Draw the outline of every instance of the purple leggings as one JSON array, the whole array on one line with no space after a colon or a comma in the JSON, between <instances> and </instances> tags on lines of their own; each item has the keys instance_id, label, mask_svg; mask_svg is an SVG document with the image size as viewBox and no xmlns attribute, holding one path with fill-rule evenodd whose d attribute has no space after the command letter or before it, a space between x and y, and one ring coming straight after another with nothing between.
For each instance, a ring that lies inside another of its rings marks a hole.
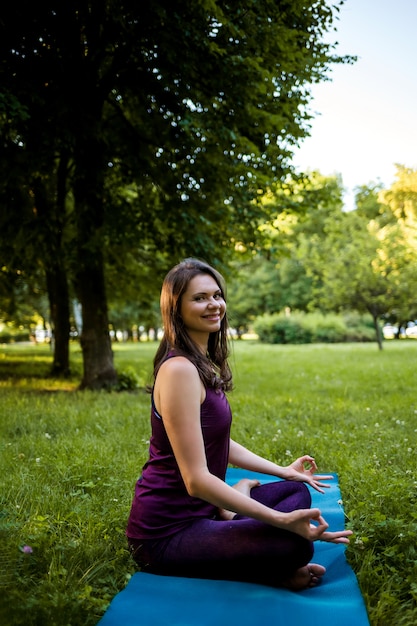
<instances>
[{"instance_id":1,"label":"purple leggings","mask_svg":"<svg viewBox=\"0 0 417 626\"><path fill-rule=\"evenodd\" d=\"M190 577L244 581L279 586L297 570L310 562L313 554L313 544L297 534L274 527L249 517L237 515L231 520L200 519L193 522L185 529L169 537L157 540L149 540L129 539L129 546L134 559L143 571L157 574ZM304 483L289 481L278 481L252 488L251 497L267 506L283 512L311 507L311 494Z\"/></svg>"}]
</instances>

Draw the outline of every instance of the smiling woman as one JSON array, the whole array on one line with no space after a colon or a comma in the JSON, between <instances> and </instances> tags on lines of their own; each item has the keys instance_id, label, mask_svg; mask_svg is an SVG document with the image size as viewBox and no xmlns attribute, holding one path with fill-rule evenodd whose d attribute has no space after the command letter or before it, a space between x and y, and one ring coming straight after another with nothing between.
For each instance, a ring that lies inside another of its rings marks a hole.
<instances>
[{"instance_id":1,"label":"smiling woman","mask_svg":"<svg viewBox=\"0 0 417 626\"><path fill-rule=\"evenodd\" d=\"M230 438L232 415L226 393L232 389L232 375L228 363L228 327L224 281L221 275L209 265L197 259L186 259L168 273L162 286L161 307L164 334L154 360L154 380L151 399L151 436L148 459L137 482L127 529L128 542L133 557L144 572L199 578L225 579L261 583L276 587L282 586L297 590L317 585L326 571L324 567L310 562L316 540L346 544L351 531L342 530L331 532L319 509L311 507L311 496L305 482L322 494L332 476L317 476L315 460L309 455L302 456L285 468L257 455ZM244 478L232 487L225 479L228 465L285 479L261 485L258 480Z\"/></svg>"},{"instance_id":2,"label":"smiling woman","mask_svg":"<svg viewBox=\"0 0 417 626\"><path fill-rule=\"evenodd\" d=\"M182 297L181 310L181 317L184 325L187 329L188 334L201 349L204 355L207 344L207 333L219 331L222 319L224 318L226 311L226 304L221 289L213 277L206 274L199 274L190 280L188 287Z\"/></svg>"}]
</instances>

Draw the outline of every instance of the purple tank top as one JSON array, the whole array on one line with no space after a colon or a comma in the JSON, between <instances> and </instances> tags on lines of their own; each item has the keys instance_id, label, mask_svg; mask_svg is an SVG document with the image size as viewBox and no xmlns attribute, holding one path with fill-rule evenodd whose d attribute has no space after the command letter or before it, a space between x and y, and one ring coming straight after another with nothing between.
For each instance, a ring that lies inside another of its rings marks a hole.
<instances>
[{"instance_id":1,"label":"purple tank top","mask_svg":"<svg viewBox=\"0 0 417 626\"><path fill-rule=\"evenodd\" d=\"M151 435L148 460L143 467L142 474L137 481L126 533L128 537L138 539L159 539L170 535L185 527L198 518L210 518L216 515L216 507L198 498L190 497L187 492L166 433L162 417L157 413L152 396L151 419ZM230 433L232 417L228 400L223 392L207 388L205 401L201 404L200 417L208 468L211 473L224 480L228 463Z\"/></svg>"}]
</instances>

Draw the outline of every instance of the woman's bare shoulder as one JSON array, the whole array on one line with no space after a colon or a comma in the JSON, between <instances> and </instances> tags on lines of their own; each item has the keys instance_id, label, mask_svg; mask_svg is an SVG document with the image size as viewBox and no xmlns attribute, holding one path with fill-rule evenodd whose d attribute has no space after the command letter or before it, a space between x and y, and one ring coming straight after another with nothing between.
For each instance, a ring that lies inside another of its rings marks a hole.
<instances>
[{"instance_id":1,"label":"woman's bare shoulder","mask_svg":"<svg viewBox=\"0 0 417 626\"><path fill-rule=\"evenodd\" d=\"M161 366L156 377L154 389L154 397L157 408L161 403L161 396L164 395L165 397L174 395L183 399L187 398L190 399L190 394L196 394L201 403L205 397L205 390L200 379L197 368L190 360L183 356L176 356L166 360Z\"/></svg>"},{"instance_id":2,"label":"woman's bare shoulder","mask_svg":"<svg viewBox=\"0 0 417 626\"><path fill-rule=\"evenodd\" d=\"M162 364L157 375L161 374L164 376L180 376L183 374L187 375L196 374L198 375L197 369L193 363L186 357L181 355L175 355L165 360Z\"/></svg>"}]
</instances>

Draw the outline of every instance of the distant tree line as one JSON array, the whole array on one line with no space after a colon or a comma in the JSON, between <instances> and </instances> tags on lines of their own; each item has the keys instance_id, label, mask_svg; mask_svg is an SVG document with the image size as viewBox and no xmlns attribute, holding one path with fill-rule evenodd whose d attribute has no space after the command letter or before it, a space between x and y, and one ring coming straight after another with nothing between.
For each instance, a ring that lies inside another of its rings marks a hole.
<instances>
[{"instance_id":1,"label":"distant tree line","mask_svg":"<svg viewBox=\"0 0 417 626\"><path fill-rule=\"evenodd\" d=\"M375 340L382 349L381 325L389 321L397 330L397 338L409 322L417 318L417 172L398 165L396 180L388 191L372 184L357 189L355 211L343 211L343 187L339 177L325 177L314 171L305 179L290 180L273 188L262 195L262 202L267 203L271 220L258 226L257 244L246 248L241 243L235 251L228 272L231 279L228 295L229 317L238 338L254 328L263 340L289 342L358 340ZM109 319L113 337L138 338L142 333L154 339L160 326L158 293L138 307L138 294L123 289L122 279L120 290L109 298ZM15 309L21 315L33 316L36 305L30 299L26 289L24 301ZM289 197L297 206L284 210ZM329 314L338 312L339 318ZM374 328L373 338L369 326ZM305 315L314 312L322 315Z\"/></svg>"}]
</instances>

